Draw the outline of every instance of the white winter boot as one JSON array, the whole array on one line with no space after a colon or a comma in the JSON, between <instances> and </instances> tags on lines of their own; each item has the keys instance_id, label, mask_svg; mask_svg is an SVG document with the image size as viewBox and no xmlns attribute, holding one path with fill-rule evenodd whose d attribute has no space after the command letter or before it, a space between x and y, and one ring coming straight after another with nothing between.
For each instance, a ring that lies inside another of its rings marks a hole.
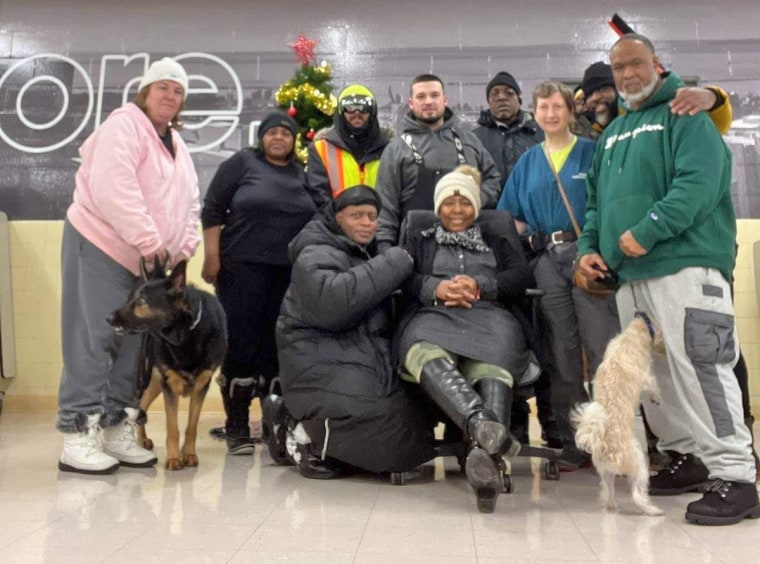
<instances>
[{"instance_id":1,"label":"white winter boot","mask_svg":"<svg viewBox=\"0 0 760 564\"><path fill-rule=\"evenodd\" d=\"M105 453L103 449L102 429L99 424L100 414L88 415L87 430L77 433L64 433L63 449L58 466L60 471L73 472L85 474L109 474L115 472L119 466L119 460Z\"/></svg>"},{"instance_id":2,"label":"white winter boot","mask_svg":"<svg viewBox=\"0 0 760 564\"><path fill-rule=\"evenodd\" d=\"M104 439L104 452L116 458L123 466L134 467L150 467L156 464L157 458L153 452L138 445L136 441L137 425L136 421L139 414L139 409L128 407L124 409L128 416L122 422L114 426L105 428L103 433Z\"/></svg>"}]
</instances>

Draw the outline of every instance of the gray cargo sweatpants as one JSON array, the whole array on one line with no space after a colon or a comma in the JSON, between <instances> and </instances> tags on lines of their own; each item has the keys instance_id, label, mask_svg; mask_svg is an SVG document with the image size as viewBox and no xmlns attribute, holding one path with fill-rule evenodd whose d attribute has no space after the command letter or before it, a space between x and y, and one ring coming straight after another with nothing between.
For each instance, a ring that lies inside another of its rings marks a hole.
<instances>
[{"instance_id":1,"label":"gray cargo sweatpants","mask_svg":"<svg viewBox=\"0 0 760 564\"><path fill-rule=\"evenodd\" d=\"M750 433L744 422L740 389L732 369L738 357L738 343L729 284L717 269L691 266L671 275L626 283L618 291L616 297L621 324L624 329L631 322L637 309L646 313L663 332L666 354L653 353L653 369L661 394L661 403L644 400L646 419L659 439L658 450L673 450L683 454L692 453L699 457L708 469L710 478L755 483L755 468L750 448Z\"/></svg>"}]
</instances>

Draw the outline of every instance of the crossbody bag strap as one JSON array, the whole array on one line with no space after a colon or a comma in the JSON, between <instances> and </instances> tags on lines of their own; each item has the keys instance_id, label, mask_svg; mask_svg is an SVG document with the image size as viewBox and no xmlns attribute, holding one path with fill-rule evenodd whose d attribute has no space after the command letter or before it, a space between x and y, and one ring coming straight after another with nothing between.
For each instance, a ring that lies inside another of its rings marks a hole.
<instances>
[{"instance_id":1,"label":"crossbody bag strap","mask_svg":"<svg viewBox=\"0 0 760 564\"><path fill-rule=\"evenodd\" d=\"M560 195L568 213L577 237L581 236L581 230L577 221L563 185L555 168L552 160L544 143L542 143L542 147L550 168L557 183Z\"/></svg>"}]
</instances>

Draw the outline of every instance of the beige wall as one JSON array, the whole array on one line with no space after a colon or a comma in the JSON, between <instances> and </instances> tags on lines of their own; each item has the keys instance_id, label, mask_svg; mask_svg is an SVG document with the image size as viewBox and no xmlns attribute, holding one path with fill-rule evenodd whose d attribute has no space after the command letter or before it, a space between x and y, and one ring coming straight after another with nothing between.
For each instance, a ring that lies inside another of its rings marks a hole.
<instances>
[{"instance_id":1,"label":"beige wall","mask_svg":"<svg viewBox=\"0 0 760 564\"><path fill-rule=\"evenodd\" d=\"M10 223L12 273L17 360L17 376L9 385L5 408L9 410L54 410L61 367L59 304L61 291L59 270L62 227L62 221L16 221ZM760 327L753 266L752 249L754 242L760 240L760 220L739 220L738 225L739 255L736 268L736 316L743 350L749 367L753 409L756 414L760 408ZM190 280L203 287L209 288L200 278L201 252L193 259L189 270ZM217 387L213 385L205 411L222 411Z\"/></svg>"}]
</instances>

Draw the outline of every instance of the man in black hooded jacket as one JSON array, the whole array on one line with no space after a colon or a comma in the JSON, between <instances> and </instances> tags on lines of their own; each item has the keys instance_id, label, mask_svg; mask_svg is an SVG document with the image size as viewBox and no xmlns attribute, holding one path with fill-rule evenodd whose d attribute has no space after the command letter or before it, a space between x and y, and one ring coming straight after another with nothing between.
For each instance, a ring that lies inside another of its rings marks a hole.
<instances>
[{"instance_id":1,"label":"man in black hooded jacket","mask_svg":"<svg viewBox=\"0 0 760 564\"><path fill-rule=\"evenodd\" d=\"M359 184L375 188L380 159L384 149L393 136L392 130L380 127L377 115L377 102L372 92L365 85L353 84L343 89L338 98L338 110L334 117L333 126L319 131L309 149L307 167L308 191L318 210L323 211L330 202L348 188Z\"/></svg>"},{"instance_id":2,"label":"man in black hooded jacket","mask_svg":"<svg viewBox=\"0 0 760 564\"><path fill-rule=\"evenodd\" d=\"M291 283L284 300L277 326L277 341L284 404L290 416L299 423L292 433L298 445L294 458L302 475L308 478L326 479L340 477L346 464L373 472L398 472L410 470L434 457L432 425L425 412L407 396L391 363L387 300L412 272L413 260L401 247L391 247L381 254L374 254L380 199L374 190L366 186L356 186L344 191L326 210L323 216L313 219L292 241L289 249L293 265Z\"/></svg>"}]
</instances>

